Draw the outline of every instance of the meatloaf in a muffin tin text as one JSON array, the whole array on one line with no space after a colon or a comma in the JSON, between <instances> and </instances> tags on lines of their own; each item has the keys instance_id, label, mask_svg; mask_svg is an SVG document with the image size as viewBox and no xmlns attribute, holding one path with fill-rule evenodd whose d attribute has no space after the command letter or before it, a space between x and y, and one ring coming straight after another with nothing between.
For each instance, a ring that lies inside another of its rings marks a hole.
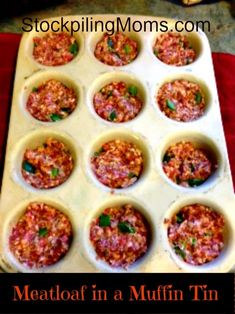
<instances>
[{"instance_id":1,"label":"meatloaf in a muffin tin text","mask_svg":"<svg viewBox=\"0 0 235 314\"><path fill-rule=\"evenodd\" d=\"M55 79L50 79L40 85L33 87L31 92L28 97L26 107L30 114L36 119L43 122L54 122L62 120L69 116L73 112L77 105L77 95L73 88L68 87L61 82Z\"/></svg>"},{"instance_id":2,"label":"meatloaf in a muffin tin text","mask_svg":"<svg viewBox=\"0 0 235 314\"><path fill-rule=\"evenodd\" d=\"M43 144L33 149L26 149L26 150L23 156L22 169L22 175L25 181L30 185L35 188L40 189L48 189L56 187L60 185L66 181L72 173L74 166L74 161L70 151L63 142L53 138L48 138Z\"/></svg>"},{"instance_id":3,"label":"meatloaf in a muffin tin text","mask_svg":"<svg viewBox=\"0 0 235 314\"><path fill-rule=\"evenodd\" d=\"M156 96L157 104L162 112L169 118L176 121L183 122L188 122L196 120L203 116L205 112L206 108L206 102L203 90L202 89L199 84L184 79L180 79L165 83L160 88Z\"/></svg>"},{"instance_id":4,"label":"meatloaf in a muffin tin text","mask_svg":"<svg viewBox=\"0 0 235 314\"><path fill-rule=\"evenodd\" d=\"M169 243L175 253L180 258L187 263L196 266L211 262L219 256L225 245L225 221L224 216L210 207L196 203L194 204L188 205L182 208L169 219L166 219L168 238Z\"/></svg>"},{"instance_id":5,"label":"meatloaf in a muffin tin text","mask_svg":"<svg viewBox=\"0 0 235 314\"><path fill-rule=\"evenodd\" d=\"M191 188L199 186L203 184L215 171L218 167L218 163L215 163L214 159L208 151L202 148L196 146L193 142L187 141L182 141L168 147L163 157L162 164L163 169L168 178L176 184L187 188Z\"/></svg>"},{"instance_id":6,"label":"meatloaf in a muffin tin text","mask_svg":"<svg viewBox=\"0 0 235 314\"><path fill-rule=\"evenodd\" d=\"M159 60L168 65L177 66L184 66L193 63L197 57L196 52L190 43L186 35L183 35L179 33L174 33L168 32L157 37L153 47L153 51L155 55Z\"/></svg>"},{"instance_id":7,"label":"meatloaf in a muffin tin text","mask_svg":"<svg viewBox=\"0 0 235 314\"><path fill-rule=\"evenodd\" d=\"M132 84L128 84L122 81L110 83L101 88L94 96L93 101L94 108L97 114L103 119L112 122L118 123L127 122L135 118L139 114L142 109L143 105L143 101L139 95L138 87Z\"/></svg>"},{"instance_id":8,"label":"meatloaf in a muffin tin text","mask_svg":"<svg viewBox=\"0 0 235 314\"><path fill-rule=\"evenodd\" d=\"M51 32L41 37L34 37L33 40L34 47L33 48L33 56L36 61L41 64L47 66L57 66L64 65L68 63L74 59L78 53L78 43L75 38L69 34L65 32L55 33Z\"/></svg>"},{"instance_id":9,"label":"meatloaf in a muffin tin text","mask_svg":"<svg viewBox=\"0 0 235 314\"><path fill-rule=\"evenodd\" d=\"M93 220L90 227L90 241L91 241L98 258L104 261L112 267L128 268L130 266L146 253L149 247L151 236L151 232L150 227L144 216L130 204L125 204L125 205L106 208L101 215Z\"/></svg>"},{"instance_id":10,"label":"meatloaf in a muffin tin text","mask_svg":"<svg viewBox=\"0 0 235 314\"><path fill-rule=\"evenodd\" d=\"M34 202L29 204L22 215L12 228L9 237L9 248L14 257L24 266L30 268L41 268L55 264L64 257L70 248L73 236L72 226L68 217L59 210L50 205L39 202Z\"/></svg>"},{"instance_id":11,"label":"meatloaf in a muffin tin text","mask_svg":"<svg viewBox=\"0 0 235 314\"><path fill-rule=\"evenodd\" d=\"M139 46L138 48L138 42L122 32L117 32L112 35L105 33L98 43L96 45L94 53L95 57L101 62L107 65L114 66L124 66L129 64L137 58Z\"/></svg>"},{"instance_id":12,"label":"meatloaf in a muffin tin text","mask_svg":"<svg viewBox=\"0 0 235 314\"><path fill-rule=\"evenodd\" d=\"M135 144L125 140L120 139L116 139L107 142L102 145L94 154L91 158L91 166L94 173L99 182L108 187L114 189L119 189L126 188L134 184L140 177L143 171L144 167L144 157L142 151Z\"/></svg>"}]
</instances>

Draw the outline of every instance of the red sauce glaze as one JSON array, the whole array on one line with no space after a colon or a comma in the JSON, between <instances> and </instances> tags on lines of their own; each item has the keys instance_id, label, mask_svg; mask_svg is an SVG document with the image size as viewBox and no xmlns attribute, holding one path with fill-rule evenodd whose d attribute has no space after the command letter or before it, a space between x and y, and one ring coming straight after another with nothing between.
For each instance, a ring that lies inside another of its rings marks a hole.
<instances>
[{"instance_id":1,"label":"red sauce glaze","mask_svg":"<svg viewBox=\"0 0 235 314\"><path fill-rule=\"evenodd\" d=\"M225 223L223 215L215 211L210 207L200 204L193 204L184 207L175 215L170 219L166 221L168 228L168 239L171 246L177 255L178 255L187 263L193 265L202 265L211 262L219 256L224 247L224 233Z\"/></svg>"},{"instance_id":2,"label":"red sauce glaze","mask_svg":"<svg viewBox=\"0 0 235 314\"><path fill-rule=\"evenodd\" d=\"M12 229L9 239L9 244L10 250L17 260L26 267L33 268L40 268L52 265L58 262L68 251L70 247L73 235L71 222L67 216L57 209L47 204L34 202L28 205L24 213Z\"/></svg>"},{"instance_id":3,"label":"red sauce glaze","mask_svg":"<svg viewBox=\"0 0 235 314\"><path fill-rule=\"evenodd\" d=\"M101 259L113 267L118 267L127 268L145 254L149 246L150 234L150 228L147 222L141 213L135 209L131 204L127 204L120 207L111 207L104 210L101 216L93 220L90 229L90 239L96 252L98 259ZM105 218L102 220L102 216Z\"/></svg>"},{"instance_id":4,"label":"red sauce glaze","mask_svg":"<svg viewBox=\"0 0 235 314\"><path fill-rule=\"evenodd\" d=\"M125 33L117 32L114 34L109 36L106 32L99 42L98 42L95 48L94 54L97 59L103 63L113 66L122 66L126 65L130 63L137 57L138 53L138 43L134 40L124 34Z\"/></svg>"}]
</instances>

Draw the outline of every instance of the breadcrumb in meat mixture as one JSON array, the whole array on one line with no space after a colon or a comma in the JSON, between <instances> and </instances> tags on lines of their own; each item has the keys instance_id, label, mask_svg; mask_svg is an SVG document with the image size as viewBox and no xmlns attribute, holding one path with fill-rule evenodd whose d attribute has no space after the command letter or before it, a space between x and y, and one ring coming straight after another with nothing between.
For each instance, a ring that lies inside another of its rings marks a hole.
<instances>
[{"instance_id":1,"label":"breadcrumb in meat mixture","mask_svg":"<svg viewBox=\"0 0 235 314\"><path fill-rule=\"evenodd\" d=\"M219 256L224 247L224 232L225 224L224 217L219 213L207 206L199 204L193 204L184 207L170 219L165 221L168 227L168 239L171 246L175 253L183 259L187 263L193 265L202 265L211 262Z\"/></svg>"},{"instance_id":2,"label":"breadcrumb in meat mixture","mask_svg":"<svg viewBox=\"0 0 235 314\"><path fill-rule=\"evenodd\" d=\"M91 159L91 163L92 169L98 180L103 184L111 188L125 188L134 184L138 180L141 175L143 170L144 162L143 156L141 151L135 144L125 141L118 139L107 142L102 145L100 149L94 153L94 155Z\"/></svg>"},{"instance_id":3,"label":"breadcrumb in meat mixture","mask_svg":"<svg viewBox=\"0 0 235 314\"><path fill-rule=\"evenodd\" d=\"M27 102L26 107L30 114L36 119L45 122L52 122L59 121L65 118L73 112L76 107L77 103L77 97L75 92L73 89L66 86L62 83L54 79L52 79L47 81L38 87L34 87L29 95Z\"/></svg>"},{"instance_id":4,"label":"breadcrumb in meat mixture","mask_svg":"<svg viewBox=\"0 0 235 314\"><path fill-rule=\"evenodd\" d=\"M200 185L204 183L212 174L216 170L218 166L212 160L208 152L203 149L195 147L195 145L191 142L187 142L183 141L169 147L166 152L163 158L162 166L164 171L169 179L170 179L175 183L184 187L195 187Z\"/></svg>"},{"instance_id":5,"label":"breadcrumb in meat mixture","mask_svg":"<svg viewBox=\"0 0 235 314\"><path fill-rule=\"evenodd\" d=\"M67 216L57 209L47 204L34 202L28 205L24 213L17 222L12 229L9 238L9 246L11 252L20 263L29 268L40 268L52 265L58 262L69 250L72 240L73 235L71 222Z\"/></svg>"},{"instance_id":6,"label":"breadcrumb in meat mixture","mask_svg":"<svg viewBox=\"0 0 235 314\"><path fill-rule=\"evenodd\" d=\"M105 86L98 92L94 96L93 102L96 113L103 119L109 121L118 123L130 121L136 117L142 109L143 103L141 99L138 95L138 88L132 84L128 86L125 82L119 81L121 82L113 82Z\"/></svg>"},{"instance_id":7,"label":"breadcrumb in meat mixture","mask_svg":"<svg viewBox=\"0 0 235 314\"><path fill-rule=\"evenodd\" d=\"M97 254L97 258L101 259L113 267L118 267L127 268L145 254L149 246L150 236L150 229L148 224L142 214L129 204L118 207L112 207L105 209L100 216L92 221L90 229L90 239Z\"/></svg>"},{"instance_id":8,"label":"breadcrumb in meat mixture","mask_svg":"<svg viewBox=\"0 0 235 314\"><path fill-rule=\"evenodd\" d=\"M78 44L75 38L67 33L63 32L59 33L55 33L51 32L52 33L48 33L42 37L34 37L33 40L34 47L33 50L33 56L36 61L41 64L47 66L58 66L66 64L74 59L78 52Z\"/></svg>"},{"instance_id":9,"label":"breadcrumb in meat mixture","mask_svg":"<svg viewBox=\"0 0 235 314\"><path fill-rule=\"evenodd\" d=\"M63 142L52 138L48 138L43 145L39 146L34 149L26 149L23 157L22 170L22 175L26 182L32 186L38 189L48 189L53 188L61 184L66 181L71 174L74 166L73 158L70 152Z\"/></svg>"},{"instance_id":10,"label":"breadcrumb in meat mixture","mask_svg":"<svg viewBox=\"0 0 235 314\"><path fill-rule=\"evenodd\" d=\"M181 34L168 32L170 33L161 34L157 38L153 48L154 53L157 58L166 64L176 66L184 66L190 64L195 61L196 57L196 53L188 40L187 36Z\"/></svg>"},{"instance_id":11,"label":"breadcrumb in meat mixture","mask_svg":"<svg viewBox=\"0 0 235 314\"><path fill-rule=\"evenodd\" d=\"M160 87L156 99L160 109L168 118L178 121L184 122L188 122L196 120L204 115L206 107L205 99L204 94L200 86L196 83L185 80L174 80L176 81L169 82Z\"/></svg>"},{"instance_id":12,"label":"breadcrumb in meat mixture","mask_svg":"<svg viewBox=\"0 0 235 314\"><path fill-rule=\"evenodd\" d=\"M103 63L113 66L122 66L126 65L130 63L137 57L138 53L138 43L123 33L117 32L112 35L104 34L102 38L97 44L95 48L94 54L97 59Z\"/></svg>"}]
</instances>

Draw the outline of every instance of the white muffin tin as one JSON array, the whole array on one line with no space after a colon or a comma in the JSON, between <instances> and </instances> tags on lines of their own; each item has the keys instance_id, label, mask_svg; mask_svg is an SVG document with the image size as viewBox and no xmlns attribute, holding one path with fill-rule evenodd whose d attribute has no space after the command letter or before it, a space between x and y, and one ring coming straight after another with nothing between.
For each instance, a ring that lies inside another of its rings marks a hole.
<instances>
[{"instance_id":1,"label":"white muffin tin","mask_svg":"<svg viewBox=\"0 0 235 314\"><path fill-rule=\"evenodd\" d=\"M115 67L102 64L93 55L94 47L102 36L103 32L91 33L74 33L79 45L79 53L73 61L63 66L49 67L38 64L32 57L33 37L46 34L33 31L23 35L19 50L15 81L1 198L0 217L0 265L6 272L107 272L229 272L235 262L235 201L223 129L209 44L206 35L201 31L186 34L197 52L198 57L194 63L181 67L168 66L160 61L154 56L152 47L159 33L144 32L140 33L130 32L129 36L137 40L140 47L138 57L131 64L121 67ZM64 211L71 219L74 232L74 239L69 253L58 263L46 268L35 270L27 269L17 262L9 250L8 237L13 224L31 201L44 201ZM131 203L142 212L150 222L152 233L151 245L146 255L127 270L111 268L105 263L97 259L89 239L89 227L92 219L98 215L106 207L125 203ZM227 226L226 246L221 255L211 263L198 267L193 267L181 261L169 247L164 220L185 205L198 202L211 206L224 214ZM91 171L90 158L95 150L104 142L115 138L129 139L141 147L145 158L145 168L143 174L137 183L126 189L112 191L98 182ZM39 146L49 136L60 139L68 145L75 159L75 168L70 178L59 187L48 190L37 190L26 184L21 175L22 156L26 148ZM168 146L182 139L189 139L212 150L219 163L218 171L201 187L187 189L174 185L165 175L161 166L162 157ZM185 78L200 83L206 96L207 107L206 114L195 122L181 123L173 121L164 116L156 104L155 97L157 90L164 82L179 78ZM59 122L45 123L35 120L25 109L26 100L33 87L51 78L55 78L74 88L78 94L78 106L69 117ZM130 122L119 124L104 121L93 111L92 100L94 93L107 83L120 80L136 84L144 101L144 107L138 116ZM131 16L132 21L156 20L160 22L163 18L136 16ZM116 20L118 16L98 16L93 16L93 20ZM70 16L67 20L82 20L82 16ZM164 18L171 25L175 21ZM121 16L124 22L128 16Z\"/></svg>"}]
</instances>

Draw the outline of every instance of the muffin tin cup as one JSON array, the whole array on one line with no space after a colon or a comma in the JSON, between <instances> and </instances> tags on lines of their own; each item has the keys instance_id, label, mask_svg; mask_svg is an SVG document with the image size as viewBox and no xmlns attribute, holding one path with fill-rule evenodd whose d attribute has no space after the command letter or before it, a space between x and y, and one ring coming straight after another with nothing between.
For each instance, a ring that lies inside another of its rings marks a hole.
<instances>
[{"instance_id":1,"label":"muffin tin cup","mask_svg":"<svg viewBox=\"0 0 235 314\"><path fill-rule=\"evenodd\" d=\"M123 273L128 272L133 272L140 271L144 269L146 264L153 254L158 244L158 237L156 228L153 223L153 219L150 214L147 208L136 199L132 197L132 198L125 195L120 196L113 196L109 201L104 202L90 213L86 219L84 226L84 235L83 233L84 241L84 246L86 253L87 259L89 259L94 266L102 272L119 272ZM112 207L117 207L122 206L127 204L131 205L142 214L146 221L149 226L149 246L145 254L141 257L135 262L126 269L119 267L112 267L106 262L99 258L96 253L92 243L90 240L90 229L91 223L95 218L99 217L102 212L107 208Z\"/></svg>"},{"instance_id":2,"label":"muffin tin cup","mask_svg":"<svg viewBox=\"0 0 235 314\"><path fill-rule=\"evenodd\" d=\"M188 32L187 31L183 29L185 24L185 22L181 25L182 31L178 32L175 26L175 21L168 21L168 31L160 31L156 33L151 34L149 42L149 49L151 49L152 55L152 59L160 65L167 68L168 67L177 70L189 69L191 67L197 66L203 56L204 52L206 48L204 42L202 38L205 36L203 32L200 29L197 33L196 31ZM196 53L196 59L191 64L183 66L179 66L169 65L165 63L158 58L154 55L153 48L158 37L160 36L171 32L175 32L187 37L188 40L191 45L195 51Z\"/></svg>"},{"instance_id":3,"label":"muffin tin cup","mask_svg":"<svg viewBox=\"0 0 235 314\"><path fill-rule=\"evenodd\" d=\"M34 47L33 42L33 38L36 37L41 37L45 36L47 32L41 31L37 31L33 29L32 31L28 33L28 37L27 41L24 46L24 53L27 59L27 61L31 63L34 67L44 69L51 69L55 68L59 69L64 67L73 66L74 66L75 63L79 61L81 57L84 52L85 44L84 39L85 41L83 34L79 32L80 33L73 33L73 37L75 38L78 45L78 52L76 56L69 62L65 64L56 66L50 66L44 65L38 62L37 61L33 56L33 49ZM68 31L65 30L65 33L67 33L71 36L71 28L67 28L70 30ZM52 18L51 23L53 20ZM49 33L51 32L50 30Z\"/></svg>"},{"instance_id":4,"label":"muffin tin cup","mask_svg":"<svg viewBox=\"0 0 235 314\"><path fill-rule=\"evenodd\" d=\"M79 81L73 81L68 75L52 69L50 70L45 70L39 71L34 74L25 80L23 85L19 94L19 101L20 111L24 114L26 118L30 120L34 123L44 126L53 126L53 124L58 123L60 124L66 122L64 121L79 114L80 108L83 102L83 89ZM50 80L55 80L61 83L67 87L73 89L77 97L77 101L76 106L73 112L66 118L59 121L53 122L47 122L41 121L32 116L28 110L26 106L28 98L34 87L38 87L44 84Z\"/></svg>"},{"instance_id":5,"label":"muffin tin cup","mask_svg":"<svg viewBox=\"0 0 235 314\"><path fill-rule=\"evenodd\" d=\"M153 44L160 32L138 32L131 31L126 33L138 41L140 50L136 59L128 65L120 67L107 66L96 59L93 54L95 45L103 35L103 31L78 33L74 34L79 44L79 52L75 59L64 66L50 67L40 65L32 58L33 36L42 36L34 30L29 33L25 33L20 44L15 80L1 197L0 216L0 265L4 270L13 272L20 271L24 272L29 271L15 262L9 251L7 238L10 226L31 200L50 202L65 212L71 220L74 230L74 240L70 251L59 263L48 268L36 270L39 272L217 272L226 272L232 269L235 260L231 248L235 246L234 231L234 216L235 200L224 135L210 49L206 36L201 30L197 33L187 33L198 54L198 58L190 65L183 67L166 66L153 55ZM189 203L197 201L206 202L222 212L228 222L229 233L225 251L214 263L198 268L191 268L178 260L165 240L166 231L163 219L183 205L186 198ZM152 230L152 241L148 252L141 259L125 270L108 267L104 262L97 260L89 239L89 227L91 222L105 207L129 202L142 212L149 222ZM74 169L67 181L55 188L44 190L35 189L25 183L21 175L21 168L23 153L26 148L34 148L48 137L54 137L64 142L71 151L75 161ZM110 140L119 138L134 143L142 150L144 158L144 171L136 183L126 189L110 189L99 182L92 171L90 161L92 155L101 145ZM162 159L167 148L171 145L182 140L191 140L208 149L213 157L218 161L218 169L205 183L197 188L181 188L168 179L162 169ZM180 78L189 79L202 85L207 100L207 110L203 117L191 123L179 123L166 118L158 108L155 99L157 90L164 82ZM43 123L32 118L25 108L28 95L34 85L39 84L53 77L78 92L78 106L71 115L62 121L51 123ZM118 124L104 121L96 114L92 105L93 96L104 84L119 80L136 85L144 102L143 110L132 121ZM164 19L172 26L173 19L141 16L130 16L131 21L155 21L159 23ZM95 15L86 17L105 22L109 20L117 21L117 15ZM70 16L65 19L69 21L76 20L81 22L84 16ZM121 15L120 19L125 23L129 16ZM47 21L60 20L60 16Z\"/></svg>"},{"instance_id":6,"label":"muffin tin cup","mask_svg":"<svg viewBox=\"0 0 235 314\"><path fill-rule=\"evenodd\" d=\"M235 230L234 226L233 221L229 215L228 217L228 211L231 204L224 204L216 200L212 200L212 199L202 194L199 194L192 197L184 197L177 201L172 204L164 215L162 226L163 242L163 247L167 250L171 257L178 266L185 272L220 272L224 270L229 271L231 263L233 263L235 256L234 248L235 234ZM167 226L164 222L165 219L169 219L181 209L185 206L194 204L201 204L209 207L224 216L225 222L224 243L224 247L219 256L212 261L201 265L192 265L183 261L173 250L168 240L167 231Z\"/></svg>"},{"instance_id":7,"label":"muffin tin cup","mask_svg":"<svg viewBox=\"0 0 235 314\"><path fill-rule=\"evenodd\" d=\"M161 176L166 180L169 185L184 192L190 192L192 193L200 191L207 191L215 185L223 178L225 171L225 163L223 155L218 146L212 139L205 135L196 131L179 131L169 135L168 137L164 138L160 146L157 151L157 156L156 163L157 169ZM206 181L202 184L196 187L189 187L189 188L181 186L175 183L169 178L168 178L163 169L162 164L163 159L164 155L169 147L182 141L185 142L191 142L196 148L200 148L206 151L212 163L217 165L217 168Z\"/></svg>"},{"instance_id":8,"label":"muffin tin cup","mask_svg":"<svg viewBox=\"0 0 235 314\"><path fill-rule=\"evenodd\" d=\"M137 118L139 120L143 115L146 108L148 101L149 103L148 96L146 93L146 88L143 84L136 76L131 73L127 72L116 71L114 72L109 72L104 74L96 79L93 83L91 87L88 92L87 98L87 102L91 111L95 118L97 118L108 126L110 127L115 126L126 126L129 124L136 122ZM126 122L117 123L110 121L105 120L98 115L95 110L93 101L95 94L99 92L102 88L109 84L115 82L124 82L128 86L132 85L137 87L138 91L137 96L142 100L143 104L142 108L138 114L133 119Z\"/></svg>"},{"instance_id":9,"label":"muffin tin cup","mask_svg":"<svg viewBox=\"0 0 235 314\"><path fill-rule=\"evenodd\" d=\"M125 193L125 191L132 189L139 185L141 185L142 181L146 180L149 173L149 168L150 170L152 160L151 153L148 148L143 138L139 134L131 133L126 129L113 129L113 130L105 132L98 137L92 144L90 148L90 152L87 155L87 166L88 174L94 183L101 189L105 191L114 191L118 193ZM143 170L138 179L135 183L128 187L119 189L111 188L105 185L100 182L91 168L91 159L94 155L95 152L99 150L102 145L108 142L116 139L121 140L134 144L137 148L141 150L143 158Z\"/></svg>"},{"instance_id":10,"label":"muffin tin cup","mask_svg":"<svg viewBox=\"0 0 235 314\"><path fill-rule=\"evenodd\" d=\"M1 256L2 262L8 272L28 272L32 273L45 272L57 272L63 267L63 263L67 263L71 262L72 257L75 253L78 240L78 236L74 221L67 206L61 202L52 198L42 197L32 197L34 198L24 200L20 203L6 215L2 229L3 237L2 235L1 241L2 241L1 245L3 249L3 255ZM12 253L9 247L9 236L13 228L24 213L26 209L29 204L35 202L40 203L44 203L57 209L67 216L72 224L73 236L71 244L69 249L67 253L56 263L49 266L38 268L31 268L24 265L20 263L17 259Z\"/></svg>"},{"instance_id":11,"label":"muffin tin cup","mask_svg":"<svg viewBox=\"0 0 235 314\"><path fill-rule=\"evenodd\" d=\"M63 133L50 130L41 129L33 132L21 139L16 145L13 149L14 153L11 163L12 163L11 168L11 176L15 183L19 185L24 189L34 193L44 194L56 190L63 189L63 186L67 184L73 179L74 173L78 171L79 163L80 150L71 137ZM25 181L23 177L21 172L23 160L24 152L25 154L26 149L34 149L42 145L48 138L52 138L64 143L66 147L69 151L73 159L74 165L73 169L70 175L65 182L60 185L53 188L47 189L38 189L32 186Z\"/></svg>"},{"instance_id":12,"label":"muffin tin cup","mask_svg":"<svg viewBox=\"0 0 235 314\"><path fill-rule=\"evenodd\" d=\"M195 122L200 122L202 121L209 116L213 108L213 102L214 104L213 96L210 91L210 89L204 79L187 72L182 72L179 68L179 73L171 73L170 75L166 76L160 81L156 82L157 83L153 86L152 97L152 103L159 116L163 119L169 120L165 122L174 124L183 127L189 125L193 125L197 123ZM185 80L194 83L198 84L200 87L205 99L205 110L203 115L197 119L193 120L194 121L184 122L175 120L168 117L162 112L157 101L157 97L160 89L164 84L173 82L176 80Z\"/></svg>"}]
</instances>

